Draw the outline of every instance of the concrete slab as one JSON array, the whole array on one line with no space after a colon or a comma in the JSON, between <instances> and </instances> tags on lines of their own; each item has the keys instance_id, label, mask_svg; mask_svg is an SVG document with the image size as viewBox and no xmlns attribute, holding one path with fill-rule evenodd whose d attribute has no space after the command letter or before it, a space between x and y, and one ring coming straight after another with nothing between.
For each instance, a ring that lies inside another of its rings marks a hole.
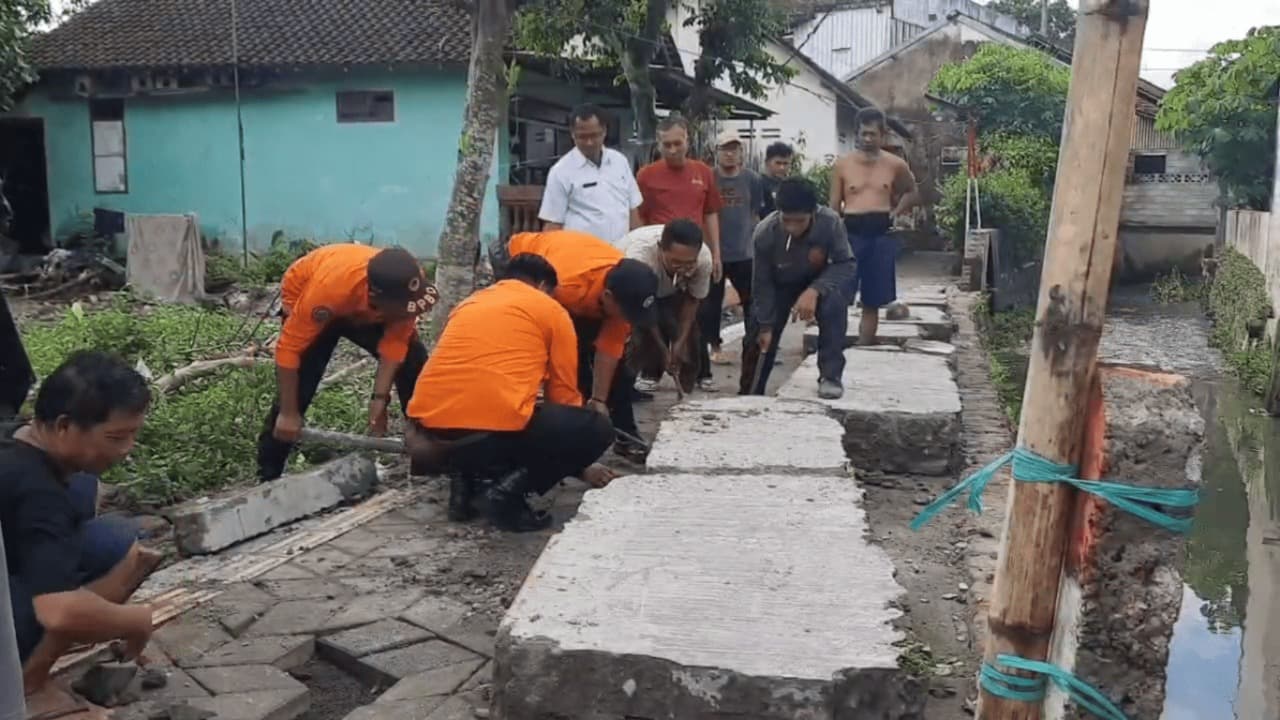
<instances>
[{"instance_id":1,"label":"concrete slab","mask_svg":"<svg viewBox=\"0 0 1280 720\"><path fill-rule=\"evenodd\" d=\"M915 352L949 358L953 357L956 352L955 346L947 342L921 339L922 340L909 340L903 345L903 349L909 352Z\"/></svg>"},{"instance_id":2,"label":"concrete slab","mask_svg":"<svg viewBox=\"0 0 1280 720\"><path fill-rule=\"evenodd\" d=\"M273 666L267 665L236 666L192 669L190 673L192 678L211 693L218 694L229 694L245 692L273 690L295 690L306 686L287 673Z\"/></svg>"},{"instance_id":3,"label":"concrete slab","mask_svg":"<svg viewBox=\"0 0 1280 720\"><path fill-rule=\"evenodd\" d=\"M877 335L877 343L885 345L894 345L901 346L910 340L923 339L923 334L920 326L901 323L882 323L878 326ZM808 354L815 353L818 345L819 331L817 326L805 328L802 345L804 352ZM851 347L858 341L858 322L852 314L846 333L845 348Z\"/></svg>"},{"instance_id":4,"label":"concrete slab","mask_svg":"<svg viewBox=\"0 0 1280 720\"><path fill-rule=\"evenodd\" d=\"M793 375L779 390L778 397L822 402L844 419L844 446L848 457L856 469L931 475L950 475L960 457L961 407L959 391L946 358L909 352L894 353L878 352L867 349L845 350L847 365L844 375L845 395L837 400L822 400L817 397L818 374L816 356L807 357Z\"/></svg>"},{"instance_id":5,"label":"concrete slab","mask_svg":"<svg viewBox=\"0 0 1280 720\"><path fill-rule=\"evenodd\" d=\"M910 318L903 320L887 320L883 309L880 314L880 320L877 331L877 341L884 344L902 345L917 339L950 342L955 330L955 323L944 308L927 306L912 306ZM853 347L858 341L861 312L857 307L850 310L845 343L845 347ZM818 337L818 327L807 327L804 336L804 348L806 352L816 352Z\"/></svg>"},{"instance_id":6,"label":"concrete slab","mask_svg":"<svg viewBox=\"0 0 1280 720\"><path fill-rule=\"evenodd\" d=\"M822 405L785 403L793 407L773 409L782 401L768 397L742 398L754 407L724 413L705 409L700 401L687 402L680 412L662 422L646 462L649 472L697 472L722 475L745 473L791 472L848 477L848 464L841 442L843 428Z\"/></svg>"},{"instance_id":7,"label":"concrete slab","mask_svg":"<svg viewBox=\"0 0 1280 720\"><path fill-rule=\"evenodd\" d=\"M304 714L310 708L310 693L304 686L296 689L255 691L221 695L208 698L197 698L187 701L191 707L213 712L215 720L292 720Z\"/></svg>"},{"instance_id":8,"label":"concrete slab","mask_svg":"<svg viewBox=\"0 0 1280 720\"><path fill-rule=\"evenodd\" d=\"M755 415L766 409L774 413L801 414L812 414L815 410L824 411L824 407L819 404L805 401L787 400L764 396L742 396L735 395L687 400L671 407L669 411L669 416L700 415L707 413L727 413L747 415Z\"/></svg>"},{"instance_id":9,"label":"concrete slab","mask_svg":"<svg viewBox=\"0 0 1280 720\"><path fill-rule=\"evenodd\" d=\"M179 664L185 668L220 667L242 665L270 665L286 671L299 667L309 661L314 653L314 639L310 636L285 636L283 637L262 637L245 640L236 640L214 649L198 657Z\"/></svg>"},{"instance_id":10,"label":"concrete slab","mask_svg":"<svg viewBox=\"0 0 1280 720\"><path fill-rule=\"evenodd\" d=\"M377 471L373 459L351 454L303 473L286 476L272 482L257 485L225 498L198 500L170 509L165 515L173 524L177 546L182 553L190 555L209 554L267 532L277 527L306 517L367 494L377 481Z\"/></svg>"},{"instance_id":11,"label":"concrete slab","mask_svg":"<svg viewBox=\"0 0 1280 720\"><path fill-rule=\"evenodd\" d=\"M749 717L755 720L844 717L905 719L924 705L923 691L898 668L896 643L903 638L891 623L902 614L890 605L903 593L886 552L868 542L862 491L855 484L836 477L767 475L750 476L648 475L622 478L586 495L578 515L547 546L504 619L499 632L494 677L494 716L510 720L555 717L571 720L606 717ZM838 714L832 706L839 700L858 713Z\"/></svg>"},{"instance_id":12,"label":"concrete slab","mask_svg":"<svg viewBox=\"0 0 1280 720\"><path fill-rule=\"evenodd\" d=\"M433 640L406 647L379 653L362 658L361 664L379 675L379 679L385 682L395 682L422 672L446 667L456 664L483 661L483 658L472 652L455 645L439 640Z\"/></svg>"}]
</instances>

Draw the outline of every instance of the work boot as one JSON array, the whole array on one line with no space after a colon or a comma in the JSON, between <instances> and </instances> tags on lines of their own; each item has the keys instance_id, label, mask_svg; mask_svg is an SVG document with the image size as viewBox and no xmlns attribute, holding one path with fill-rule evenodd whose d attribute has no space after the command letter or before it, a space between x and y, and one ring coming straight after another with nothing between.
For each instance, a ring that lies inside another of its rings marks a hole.
<instances>
[{"instance_id":1,"label":"work boot","mask_svg":"<svg viewBox=\"0 0 1280 720\"><path fill-rule=\"evenodd\" d=\"M832 400L841 398L845 392L842 384L834 380L827 379L823 379L819 381L818 394L819 398L824 399Z\"/></svg>"},{"instance_id":2,"label":"work boot","mask_svg":"<svg viewBox=\"0 0 1280 720\"><path fill-rule=\"evenodd\" d=\"M474 519L477 514L473 506L473 501L475 494L475 484L473 479L463 474L455 474L450 477L450 494L447 509L448 519L455 522L464 522Z\"/></svg>"},{"instance_id":3,"label":"work boot","mask_svg":"<svg viewBox=\"0 0 1280 720\"><path fill-rule=\"evenodd\" d=\"M536 511L529 506L525 498L524 488L528 472L522 469L510 473L497 480L485 495L487 517L493 526L501 530L511 532L533 532L543 530L551 526L553 519L550 514Z\"/></svg>"},{"instance_id":4,"label":"work boot","mask_svg":"<svg viewBox=\"0 0 1280 720\"><path fill-rule=\"evenodd\" d=\"M631 440L623 439L619 439L614 443L613 450L618 456L630 462L638 464L644 464L649 450L639 443Z\"/></svg>"}]
</instances>

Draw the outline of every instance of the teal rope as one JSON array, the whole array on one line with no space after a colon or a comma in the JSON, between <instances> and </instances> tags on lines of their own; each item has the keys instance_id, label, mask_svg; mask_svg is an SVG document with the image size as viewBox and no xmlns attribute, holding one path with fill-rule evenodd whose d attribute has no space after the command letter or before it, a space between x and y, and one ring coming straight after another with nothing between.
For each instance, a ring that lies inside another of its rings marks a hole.
<instances>
[{"instance_id":1,"label":"teal rope","mask_svg":"<svg viewBox=\"0 0 1280 720\"><path fill-rule=\"evenodd\" d=\"M971 475L926 506L911 523L912 530L917 530L963 493L968 492L967 506L976 513L982 512L982 495L988 485L1002 467L1012 462L1014 479L1023 482L1065 482L1082 491L1096 495L1118 508L1172 532L1185 533L1191 529L1192 518L1174 516L1156 509L1155 505L1186 509L1194 507L1199 503L1199 489L1163 489L1139 487L1115 482L1084 480L1075 477L1076 469L1072 466L1055 463L1023 447L1017 447Z\"/></svg>"},{"instance_id":2,"label":"teal rope","mask_svg":"<svg viewBox=\"0 0 1280 720\"><path fill-rule=\"evenodd\" d=\"M1059 687L1082 709L1103 720L1128 720L1123 712L1103 694L1070 673L1046 662L1028 660L1010 655L1002 654L997 656L997 663L1007 668L1036 674L1040 677L1025 677L1004 672L986 663L981 666L979 680L981 687L990 694L1012 700L1026 702L1037 702L1044 699L1048 681Z\"/></svg>"}]
</instances>

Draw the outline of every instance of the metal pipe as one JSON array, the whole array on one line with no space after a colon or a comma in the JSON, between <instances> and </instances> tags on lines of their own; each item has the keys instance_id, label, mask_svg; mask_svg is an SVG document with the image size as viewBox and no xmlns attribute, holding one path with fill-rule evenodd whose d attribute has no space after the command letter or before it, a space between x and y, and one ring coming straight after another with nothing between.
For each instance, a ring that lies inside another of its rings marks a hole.
<instances>
[{"instance_id":1,"label":"metal pipe","mask_svg":"<svg viewBox=\"0 0 1280 720\"><path fill-rule=\"evenodd\" d=\"M8 569L4 545L0 540L0 568L5 569L0 575L0 720L26 720L26 714L22 667L18 650L15 625L10 593Z\"/></svg>"}]
</instances>

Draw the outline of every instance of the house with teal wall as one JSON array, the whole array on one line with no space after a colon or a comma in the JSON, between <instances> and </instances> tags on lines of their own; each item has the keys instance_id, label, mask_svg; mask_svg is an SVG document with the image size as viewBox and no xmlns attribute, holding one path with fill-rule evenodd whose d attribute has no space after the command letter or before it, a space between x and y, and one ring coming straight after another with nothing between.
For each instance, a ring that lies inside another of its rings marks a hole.
<instances>
[{"instance_id":1,"label":"house with teal wall","mask_svg":"<svg viewBox=\"0 0 1280 720\"><path fill-rule=\"evenodd\" d=\"M402 245L424 258L435 255L453 183L464 107L472 24L466 12L444 0L305 0L101 0L35 41L30 55L40 78L0 122L0 151L15 212L42 216L36 197L44 184L45 234L56 241L99 209L144 214L196 212L205 236L232 250L264 248L275 236ZM493 190L508 162L505 137L500 142L480 225L482 239L498 233L498 205Z\"/></svg>"}]
</instances>

